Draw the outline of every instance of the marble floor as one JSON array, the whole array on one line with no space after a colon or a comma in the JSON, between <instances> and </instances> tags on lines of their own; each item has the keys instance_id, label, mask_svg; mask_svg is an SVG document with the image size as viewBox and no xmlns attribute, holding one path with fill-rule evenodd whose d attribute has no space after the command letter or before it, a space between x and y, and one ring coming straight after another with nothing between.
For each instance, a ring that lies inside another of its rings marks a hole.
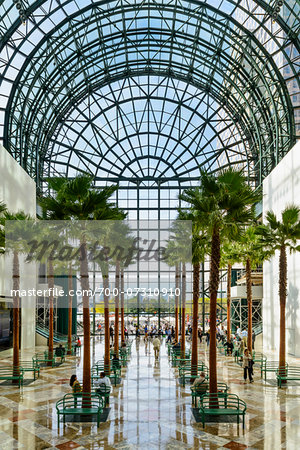
<instances>
[{"instance_id":1,"label":"marble floor","mask_svg":"<svg viewBox=\"0 0 300 450\"><path fill-rule=\"evenodd\" d=\"M70 392L69 379L73 373L77 373L78 379L82 380L82 357L68 357L65 363L57 368L43 368L39 379L24 387L23 393L11 385L0 385L0 449L92 449L247 449L260 449L275 450L279 449L298 450L300 446L300 383L291 383L286 388L278 389L272 373L265 382L260 377L260 371L254 366L254 384L244 384L242 377L242 369L229 357L218 355L218 380L226 382L230 388L230 392L237 394L247 403L247 412L245 429L235 423L209 423L204 430L200 423L196 423L192 414L190 390L190 386L180 387L177 377L179 372L172 367L163 342L159 359L155 362L152 344L145 345L142 338L140 342L133 341L132 354L127 368L122 370L122 384L114 388L110 404L111 409L107 423L101 423L98 429L95 423L69 423L58 425L55 404L63 394ZM99 338L95 338L90 345L93 362L103 357L103 341ZM208 364L208 352L205 344L201 344L199 350L199 358ZM0 364L5 366L11 358L9 354L1 353ZM30 351L22 355L22 359L31 359ZM289 361L299 364L299 360L294 359ZM275 355L269 354L270 358L277 359Z\"/></svg>"}]
</instances>

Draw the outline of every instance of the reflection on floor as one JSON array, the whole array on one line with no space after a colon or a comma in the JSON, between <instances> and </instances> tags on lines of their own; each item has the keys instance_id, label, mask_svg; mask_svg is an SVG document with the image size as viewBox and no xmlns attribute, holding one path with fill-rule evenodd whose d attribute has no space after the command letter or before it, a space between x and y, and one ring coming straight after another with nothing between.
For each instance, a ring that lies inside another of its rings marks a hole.
<instances>
[{"instance_id":1,"label":"reflection on floor","mask_svg":"<svg viewBox=\"0 0 300 450\"><path fill-rule=\"evenodd\" d=\"M58 368L43 368L39 379L24 388L22 396L17 388L6 385L0 385L0 448L5 450L19 448L30 449L144 449L261 449L276 450L282 448L299 450L300 424L300 384L290 382L289 388L277 389L274 377L270 376L266 382L261 380L258 368L254 368L254 384L244 384L242 377L242 370L231 358L218 355L218 380L226 382L230 387L230 392L238 394L247 404L246 426L244 430L235 423L211 423L203 430L202 425L195 422L191 409L190 386L180 387L176 379L177 369L171 368L164 342L159 360L155 362L152 344L145 345L142 338L140 343L134 342L132 348L132 354L128 367L122 370L122 384L118 387L113 388L110 413L108 422L102 423L98 429L95 423L68 423L58 427L55 403L64 394L70 392L69 377L76 372L80 381L82 377L82 357L68 357L66 362ZM91 350L93 362L103 357L103 341L95 337ZM205 344L201 344L199 352L201 360L208 362L208 353ZM1 355L0 365L6 365L10 356ZM31 353L22 354L22 359L30 359ZM299 364L299 359L289 360Z\"/></svg>"}]
</instances>

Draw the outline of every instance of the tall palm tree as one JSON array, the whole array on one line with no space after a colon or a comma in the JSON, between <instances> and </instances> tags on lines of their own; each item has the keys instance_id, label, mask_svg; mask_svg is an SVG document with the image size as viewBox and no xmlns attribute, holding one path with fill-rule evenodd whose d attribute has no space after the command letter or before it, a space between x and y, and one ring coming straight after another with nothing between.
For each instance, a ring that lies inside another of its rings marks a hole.
<instances>
[{"instance_id":1,"label":"tall palm tree","mask_svg":"<svg viewBox=\"0 0 300 450\"><path fill-rule=\"evenodd\" d=\"M123 221L126 217L126 215L120 208L119 213L119 220L112 221L112 223L109 229L109 241L111 246L114 250L112 255L113 259L112 261L115 266L115 286L116 290L115 301L115 330L114 351L117 355L119 352L119 314L120 286L121 266L122 262L126 256L126 247L129 230L128 224L123 223ZM124 327L124 316L121 328ZM124 308L123 311L124 314Z\"/></svg>"},{"instance_id":2,"label":"tall palm tree","mask_svg":"<svg viewBox=\"0 0 300 450\"><path fill-rule=\"evenodd\" d=\"M120 273L121 307L121 343L125 343L125 331L124 310L125 310L124 305L124 294L125 290L124 283L124 270L134 261L136 254L138 250L135 247L135 240L131 233L129 226L126 223L127 230L124 237L122 245L125 251L125 255L121 260L120 269L121 267Z\"/></svg>"},{"instance_id":3,"label":"tall palm tree","mask_svg":"<svg viewBox=\"0 0 300 450\"><path fill-rule=\"evenodd\" d=\"M265 218L266 224L258 226L256 232L260 238L260 243L274 255L277 249L279 252L279 290L280 312L280 332L279 355L279 368L282 373L285 373L286 357L286 340L285 317L286 306L287 286L287 248L292 252L300 251L300 245L297 245L297 242L300 238L300 208L296 205L289 205L281 212L281 220L278 220L273 211L267 211Z\"/></svg>"},{"instance_id":4,"label":"tall palm tree","mask_svg":"<svg viewBox=\"0 0 300 450\"><path fill-rule=\"evenodd\" d=\"M254 204L260 199L260 195L253 192L240 172L236 172L231 168L222 172L216 176L202 171L201 175L199 187L186 189L180 196L182 200L190 204L192 212L202 228L204 228L211 242L210 255L210 336L209 359L209 370L210 392L217 393L216 348L216 327L217 295L219 283L220 253L221 240L225 238L234 239L240 234L241 227L250 222L254 216Z\"/></svg>"},{"instance_id":5,"label":"tall palm tree","mask_svg":"<svg viewBox=\"0 0 300 450\"><path fill-rule=\"evenodd\" d=\"M246 268L246 290L248 310L248 330L247 347L251 354L252 351L252 269L254 269L269 257L269 253L260 245L255 226L253 225L247 227L240 237L239 241L235 244L235 248L232 252L232 257L236 259L236 261L243 263Z\"/></svg>"},{"instance_id":6,"label":"tall palm tree","mask_svg":"<svg viewBox=\"0 0 300 450\"><path fill-rule=\"evenodd\" d=\"M187 212L178 209L178 217L173 223L170 230L171 234L169 241L171 243L167 245L167 257L170 249L171 258L167 258L167 262L172 265L177 264L179 270L179 263L181 263L182 269L181 275L182 279L181 290L181 351L182 357L184 357L185 351L185 318L186 296L186 263L192 263L192 216ZM176 277L176 287L180 289L180 272ZM178 323L176 319L174 323ZM175 309L175 316L176 314L176 307ZM178 297L177 299L176 298L178 304ZM170 248L168 248L170 244Z\"/></svg>"},{"instance_id":7,"label":"tall palm tree","mask_svg":"<svg viewBox=\"0 0 300 450\"><path fill-rule=\"evenodd\" d=\"M6 225L6 230L5 251L10 250L13 255L13 271L12 275L13 279L13 361L14 373L19 373L19 344L20 336L19 332L20 324L20 298L19 294L20 288L20 265L19 258L20 254L25 253L27 249L26 242L28 236L25 221L32 221L31 217L22 211L16 213L12 213L5 211L3 215L5 221L13 221L7 230L7 222Z\"/></svg>"},{"instance_id":8,"label":"tall palm tree","mask_svg":"<svg viewBox=\"0 0 300 450\"><path fill-rule=\"evenodd\" d=\"M231 339L231 285L232 271L232 267L234 263L238 262L238 259L236 255L236 242L225 241L222 245L221 250L221 256L220 267L227 267L227 342L229 343Z\"/></svg>"},{"instance_id":9,"label":"tall palm tree","mask_svg":"<svg viewBox=\"0 0 300 450\"><path fill-rule=\"evenodd\" d=\"M83 368L83 392L91 392L90 349L90 319L89 298L88 294L89 288L87 250L87 236L86 221L111 219L112 218L115 205L109 202L109 199L116 190L117 186L112 186L101 189L95 188L93 184L93 178L88 175L79 175L72 179L63 179L50 181L50 187L54 192L54 196L43 199L43 206L47 212L48 217L53 218L60 214L62 219L69 220L77 220L82 221L80 227L78 227L78 238L80 241L80 272L81 286L83 293L83 321L84 343Z\"/></svg>"},{"instance_id":10,"label":"tall palm tree","mask_svg":"<svg viewBox=\"0 0 300 450\"><path fill-rule=\"evenodd\" d=\"M5 220L4 214L7 210L6 204L0 201L0 254L6 253L5 252L5 234L4 230Z\"/></svg>"},{"instance_id":11,"label":"tall palm tree","mask_svg":"<svg viewBox=\"0 0 300 450\"><path fill-rule=\"evenodd\" d=\"M198 353L198 320L199 300L200 278L200 264L204 262L208 247L208 241L206 236L203 231L199 226L199 222L195 221L193 223L192 250L193 281L193 311L192 334L192 353L191 357L192 375L197 375Z\"/></svg>"},{"instance_id":12,"label":"tall palm tree","mask_svg":"<svg viewBox=\"0 0 300 450\"><path fill-rule=\"evenodd\" d=\"M187 248L190 247L189 243L191 243L191 247L192 251L190 255L193 269L193 308L192 331L192 345L191 366L192 370L191 374L194 376L197 375L198 355L198 320L199 298L200 274L200 263L204 261L207 248L207 240L203 233L203 231L199 225L199 221L195 220L195 216L193 211L185 211L179 210L179 219L187 221L192 225L190 230L187 226L188 234L191 230L191 235L186 241ZM182 333L184 335L184 327Z\"/></svg>"},{"instance_id":13,"label":"tall palm tree","mask_svg":"<svg viewBox=\"0 0 300 450\"><path fill-rule=\"evenodd\" d=\"M180 256L180 252L178 244L176 241L176 234L175 239L170 238L167 243L166 249L166 253L167 257L165 258L165 262L171 267L175 267L175 339L178 343L179 329L179 320L178 308L179 304L178 300L179 298L178 294L178 290L180 287L180 264L181 260Z\"/></svg>"},{"instance_id":14,"label":"tall palm tree","mask_svg":"<svg viewBox=\"0 0 300 450\"><path fill-rule=\"evenodd\" d=\"M110 343L109 320L109 267L114 261L116 265L116 288L119 289L120 273L120 264L121 258L118 254L118 250L116 247L120 243L120 233L116 230L121 227L121 222L126 216L122 210L114 206L104 212L108 220L104 220L101 229L101 237L100 241L103 246L108 248L111 247L115 250L113 252L114 254L112 259L109 255L104 255L98 262L102 276L103 284L104 310L104 320L105 326L104 330L105 334L105 343L104 360L105 372L108 376L110 372ZM115 299L115 341L118 340L118 335L116 335L116 330L119 335L118 324L119 326L119 294ZM103 215L101 211L97 215L97 219L103 220ZM118 353L118 347L119 343L115 344L114 348ZM117 325L117 331L116 328L116 323Z\"/></svg>"}]
</instances>

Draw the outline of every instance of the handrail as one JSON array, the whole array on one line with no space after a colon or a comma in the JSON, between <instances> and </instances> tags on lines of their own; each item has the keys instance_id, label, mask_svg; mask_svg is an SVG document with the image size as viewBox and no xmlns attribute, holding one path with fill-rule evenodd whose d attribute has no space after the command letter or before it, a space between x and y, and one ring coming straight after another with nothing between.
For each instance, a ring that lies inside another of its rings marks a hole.
<instances>
[{"instance_id":1,"label":"handrail","mask_svg":"<svg viewBox=\"0 0 300 450\"><path fill-rule=\"evenodd\" d=\"M42 323L38 321L36 324L36 332L44 337L48 338L49 336L49 329ZM68 337L60 332L54 331L53 334L53 341L56 342L67 341ZM72 335L72 340L74 336L75 338L75 335Z\"/></svg>"}]
</instances>

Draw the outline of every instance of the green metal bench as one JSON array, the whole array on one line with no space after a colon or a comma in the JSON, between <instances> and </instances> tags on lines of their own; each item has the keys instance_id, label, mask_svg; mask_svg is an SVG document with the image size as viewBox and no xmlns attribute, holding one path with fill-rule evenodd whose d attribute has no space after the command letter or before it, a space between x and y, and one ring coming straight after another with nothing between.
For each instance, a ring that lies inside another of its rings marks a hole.
<instances>
[{"instance_id":1,"label":"green metal bench","mask_svg":"<svg viewBox=\"0 0 300 450\"><path fill-rule=\"evenodd\" d=\"M218 343L217 348L220 352L222 354L224 354L224 350L225 352L226 350L224 347L223 343Z\"/></svg>"},{"instance_id":2,"label":"green metal bench","mask_svg":"<svg viewBox=\"0 0 300 450\"><path fill-rule=\"evenodd\" d=\"M203 428L205 427L205 420L207 416L216 416L216 417L224 415L237 415L237 424L239 424L239 417L242 416L243 424L243 429L245 426L245 415L247 407L245 402L238 397L237 395L233 394L212 394L208 393L201 396L199 403L199 413L201 417Z\"/></svg>"},{"instance_id":3,"label":"green metal bench","mask_svg":"<svg viewBox=\"0 0 300 450\"><path fill-rule=\"evenodd\" d=\"M24 371L21 367L3 366L1 367L0 368L0 380L10 381L11 380L12 382L16 380L19 388L24 386L23 385L24 375Z\"/></svg>"},{"instance_id":4,"label":"green metal bench","mask_svg":"<svg viewBox=\"0 0 300 450\"><path fill-rule=\"evenodd\" d=\"M254 363L258 363L261 369L261 367L262 367L265 362L266 364L267 358L263 353L259 352L253 351L252 358Z\"/></svg>"},{"instance_id":5,"label":"green metal bench","mask_svg":"<svg viewBox=\"0 0 300 450\"><path fill-rule=\"evenodd\" d=\"M196 370L192 370L195 369L190 365L179 366L179 377L182 382L182 384L184 387L187 380L191 382L197 378L198 378L201 372L204 372L205 374L206 379L208 379L208 367L203 364L205 363L198 363L197 368Z\"/></svg>"},{"instance_id":6,"label":"green metal bench","mask_svg":"<svg viewBox=\"0 0 300 450\"><path fill-rule=\"evenodd\" d=\"M52 358L48 358L48 353L46 356L45 352L41 353L36 353L34 357L32 358L33 364L38 365L43 364L47 365L49 362L53 368L55 365L55 357L53 356Z\"/></svg>"},{"instance_id":7,"label":"green metal bench","mask_svg":"<svg viewBox=\"0 0 300 450\"><path fill-rule=\"evenodd\" d=\"M130 341L126 341L126 347L128 350L128 354L131 355L131 349L133 342L132 340L128 340Z\"/></svg>"},{"instance_id":8,"label":"green metal bench","mask_svg":"<svg viewBox=\"0 0 300 450\"><path fill-rule=\"evenodd\" d=\"M267 372L276 373L279 367L279 361L266 361L268 360L264 361L263 362L261 366L261 376L262 378L264 373L264 378L266 381L266 376ZM286 364L286 369L288 366L288 364Z\"/></svg>"},{"instance_id":9,"label":"green metal bench","mask_svg":"<svg viewBox=\"0 0 300 450\"><path fill-rule=\"evenodd\" d=\"M237 348L233 351L234 359L234 360L237 364L242 365L243 352L239 351L241 350Z\"/></svg>"},{"instance_id":10,"label":"green metal bench","mask_svg":"<svg viewBox=\"0 0 300 450\"><path fill-rule=\"evenodd\" d=\"M34 378L34 380L39 377L40 373L40 368L39 364L32 361L21 361L23 360L19 361L19 368L23 369L23 372L33 372Z\"/></svg>"},{"instance_id":11,"label":"green metal bench","mask_svg":"<svg viewBox=\"0 0 300 450\"><path fill-rule=\"evenodd\" d=\"M171 352L171 363L173 367L177 367L182 359L189 360L190 360L191 353L190 350L186 350L184 354L184 357L182 357L181 349L172 349Z\"/></svg>"},{"instance_id":12,"label":"green metal bench","mask_svg":"<svg viewBox=\"0 0 300 450\"><path fill-rule=\"evenodd\" d=\"M225 356L234 356L235 354L236 348L234 344L231 354L230 352L229 354L229 350L228 347L224 344L222 346L221 354L223 354Z\"/></svg>"},{"instance_id":13,"label":"green metal bench","mask_svg":"<svg viewBox=\"0 0 300 450\"><path fill-rule=\"evenodd\" d=\"M197 405L197 398L201 398L204 394L206 394L209 387L209 386L206 379L206 383L202 385L201 384L197 386L191 386L192 404L193 405ZM227 384L222 382L218 382L217 384L218 394L223 395L228 393L228 389L229 389Z\"/></svg>"},{"instance_id":14,"label":"green metal bench","mask_svg":"<svg viewBox=\"0 0 300 450\"><path fill-rule=\"evenodd\" d=\"M60 364L64 363L65 361L65 353L58 354L56 351L56 350L55 348L53 352L53 356L55 359L55 363L57 358L59 359L60 357ZM48 358L48 351L43 352L45 353L45 357Z\"/></svg>"},{"instance_id":15,"label":"green metal bench","mask_svg":"<svg viewBox=\"0 0 300 450\"><path fill-rule=\"evenodd\" d=\"M171 356L171 351L172 347L173 347L171 343L169 343L165 344L167 345L168 356Z\"/></svg>"},{"instance_id":16,"label":"green metal bench","mask_svg":"<svg viewBox=\"0 0 300 450\"><path fill-rule=\"evenodd\" d=\"M101 372L107 372L104 362L98 361L93 365L92 370L92 377L99 378ZM121 377L121 370L120 368L112 367L111 365L110 369L110 373L109 377L113 385L116 386L118 381Z\"/></svg>"},{"instance_id":17,"label":"green metal bench","mask_svg":"<svg viewBox=\"0 0 300 450\"><path fill-rule=\"evenodd\" d=\"M96 393L79 393L77 394L67 394L61 399L56 403L56 409L58 417L58 425L60 422L60 416L63 415L63 423L65 423L65 415L97 415L97 426L99 426L100 420L100 415L102 414L104 406L104 402L100 395Z\"/></svg>"},{"instance_id":18,"label":"green metal bench","mask_svg":"<svg viewBox=\"0 0 300 450\"><path fill-rule=\"evenodd\" d=\"M119 356L122 366L125 367L127 366L130 354L129 350L126 348L120 348L119 352Z\"/></svg>"},{"instance_id":19,"label":"green metal bench","mask_svg":"<svg viewBox=\"0 0 300 450\"><path fill-rule=\"evenodd\" d=\"M294 366L289 366L285 368L278 368L276 371L277 382L280 389L282 386L282 382L291 380L300 381L300 367Z\"/></svg>"}]
</instances>

